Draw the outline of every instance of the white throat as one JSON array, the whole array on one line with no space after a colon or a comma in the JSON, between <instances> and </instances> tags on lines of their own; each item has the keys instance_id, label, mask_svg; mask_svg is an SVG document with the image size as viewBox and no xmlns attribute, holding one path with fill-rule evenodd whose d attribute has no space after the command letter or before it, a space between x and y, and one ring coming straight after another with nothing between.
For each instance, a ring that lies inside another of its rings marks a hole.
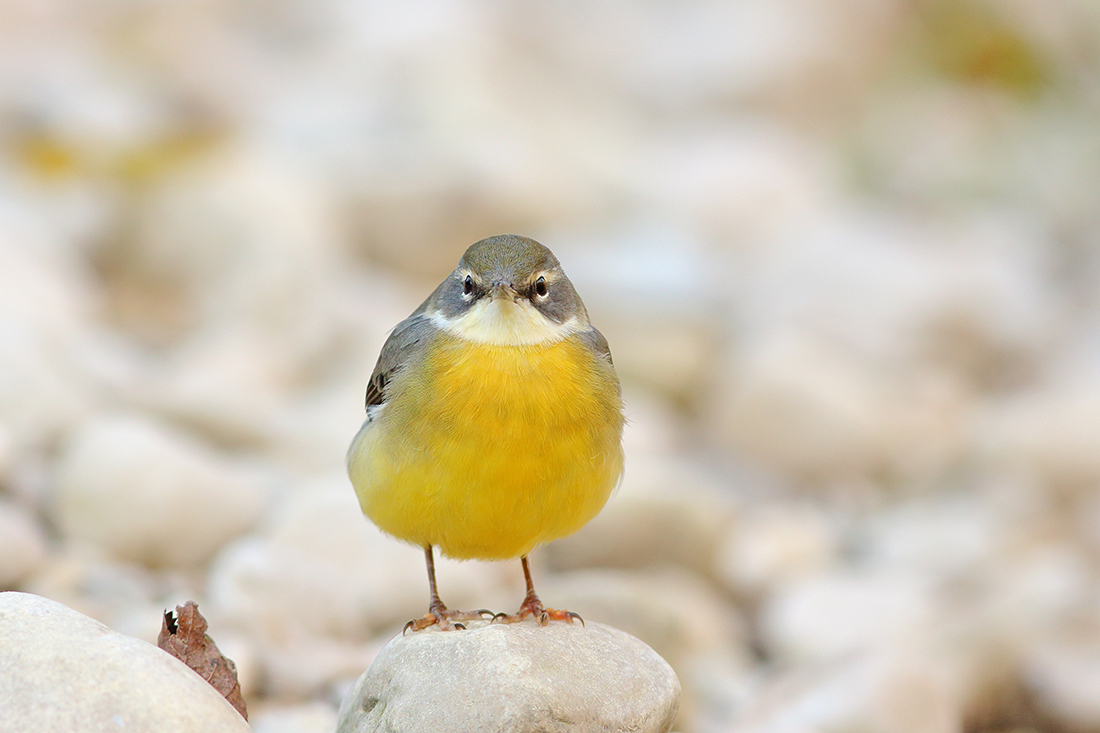
<instances>
[{"instance_id":1,"label":"white throat","mask_svg":"<svg viewBox=\"0 0 1100 733\"><path fill-rule=\"evenodd\" d=\"M462 315L450 318L437 311L430 313L430 320L441 329L466 340L494 345L519 346L549 343L559 341L582 329L574 315L562 323L556 323L542 314L529 302L522 300L516 301L506 298L485 298L475 303Z\"/></svg>"}]
</instances>

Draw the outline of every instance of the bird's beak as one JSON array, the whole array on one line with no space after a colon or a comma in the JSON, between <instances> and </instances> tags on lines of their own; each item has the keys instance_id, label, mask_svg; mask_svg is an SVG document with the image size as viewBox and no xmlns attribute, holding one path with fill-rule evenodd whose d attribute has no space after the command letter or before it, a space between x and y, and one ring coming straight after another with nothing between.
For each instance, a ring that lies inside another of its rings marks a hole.
<instances>
[{"instance_id":1,"label":"bird's beak","mask_svg":"<svg viewBox=\"0 0 1100 733\"><path fill-rule=\"evenodd\" d=\"M495 300L500 299L514 302L517 298L518 294L511 283L501 281L497 281L492 283L490 290L491 299Z\"/></svg>"}]
</instances>

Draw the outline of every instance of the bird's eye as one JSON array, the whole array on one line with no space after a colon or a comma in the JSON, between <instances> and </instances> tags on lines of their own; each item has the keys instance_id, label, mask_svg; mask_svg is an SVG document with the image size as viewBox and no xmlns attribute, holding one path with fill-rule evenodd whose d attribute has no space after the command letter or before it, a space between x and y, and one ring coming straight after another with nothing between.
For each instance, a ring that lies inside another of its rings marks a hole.
<instances>
[{"instance_id":1,"label":"bird's eye","mask_svg":"<svg viewBox=\"0 0 1100 733\"><path fill-rule=\"evenodd\" d=\"M473 283L472 276L468 274L465 278L463 282L463 294L467 296L471 294L474 288Z\"/></svg>"},{"instance_id":2,"label":"bird's eye","mask_svg":"<svg viewBox=\"0 0 1100 733\"><path fill-rule=\"evenodd\" d=\"M547 296L548 288L544 277L541 276L536 280L534 288L535 292L538 297L543 297Z\"/></svg>"}]
</instances>

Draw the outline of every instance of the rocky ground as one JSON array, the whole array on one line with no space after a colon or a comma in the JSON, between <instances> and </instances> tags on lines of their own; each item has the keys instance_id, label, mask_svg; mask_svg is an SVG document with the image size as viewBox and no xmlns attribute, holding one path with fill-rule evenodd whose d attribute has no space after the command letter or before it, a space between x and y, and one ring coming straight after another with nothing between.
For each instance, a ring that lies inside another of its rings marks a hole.
<instances>
[{"instance_id":1,"label":"rocky ground","mask_svg":"<svg viewBox=\"0 0 1100 733\"><path fill-rule=\"evenodd\" d=\"M625 483L597 521L532 557L543 599L642 638L673 665L684 688L678 731L1100 732L1100 10L1085 0L846 0L825 4L793 0L520 4L497 0L365 4L351 0L67 3L18 0L0 5L0 586L51 597L126 634L155 641L163 610L196 599L220 647L238 663L255 730L270 733L332 731L340 700L382 645L427 603L421 552L381 536L360 514L343 470L343 452L362 419L364 386L387 330L411 311L477 238L506 231L535 236L556 251L611 344L630 415ZM519 564L441 562L438 578L449 605L512 610L523 597Z\"/></svg>"}]
</instances>

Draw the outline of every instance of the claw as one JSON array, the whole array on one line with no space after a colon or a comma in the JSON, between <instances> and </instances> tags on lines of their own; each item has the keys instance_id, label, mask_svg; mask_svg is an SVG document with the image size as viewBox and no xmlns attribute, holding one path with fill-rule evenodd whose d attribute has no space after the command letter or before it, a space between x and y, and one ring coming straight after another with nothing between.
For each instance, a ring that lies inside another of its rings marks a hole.
<instances>
[{"instance_id":1,"label":"claw","mask_svg":"<svg viewBox=\"0 0 1100 733\"><path fill-rule=\"evenodd\" d=\"M571 622L576 618L584 627L584 622L580 615L570 611L551 609L545 607L535 591L530 572L527 556L523 555L520 559L524 573L527 592L523 602L515 615L498 614L494 616L491 623L499 620L503 623L515 623L523 621L526 617L533 617L540 626L547 626L552 619Z\"/></svg>"},{"instance_id":2,"label":"claw","mask_svg":"<svg viewBox=\"0 0 1100 733\"><path fill-rule=\"evenodd\" d=\"M477 620L483 620L486 613L492 614L485 609L469 612L457 611L436 607L420 618L411 620L403 627L402 633L403 637L408 630L419 631L434 625L445 631L455 629L464 631L468 627L458 621Z\"/></svg>"},{"instance_id":3,"label":"claw","mask_svg":"<svg viewBox=\"0 0 1100 733\"><path fill-rule=\"evenodd\" d=\"M402 628L402 637L410 630L419 631L434 625L438 626L440 630L466 630L466 625L457 621L476 620L483 620L487 615L493 617L493 612L487 609L481 609L467 612L448 609L443 603L437 591L435 575L434 557L432 545L424 545L425 561L429 582L430 600L428 613L418 619L411 620Z\"/></svg>"},{"instance_id":4,"label":"claw","mask_svg":"<svg viewBox=\"0 0 1100 733\"><path fill-rule=\"evenodd\" d=\"M540 602L526 603L514 614L497 613L489 623L518 623L531 616L539 626L547 626L550 621L567 621L571 623L575 620L580 622L585 627L584 619L577 613L570 611L545 608Z\"/></svg>"}]
</instances>

